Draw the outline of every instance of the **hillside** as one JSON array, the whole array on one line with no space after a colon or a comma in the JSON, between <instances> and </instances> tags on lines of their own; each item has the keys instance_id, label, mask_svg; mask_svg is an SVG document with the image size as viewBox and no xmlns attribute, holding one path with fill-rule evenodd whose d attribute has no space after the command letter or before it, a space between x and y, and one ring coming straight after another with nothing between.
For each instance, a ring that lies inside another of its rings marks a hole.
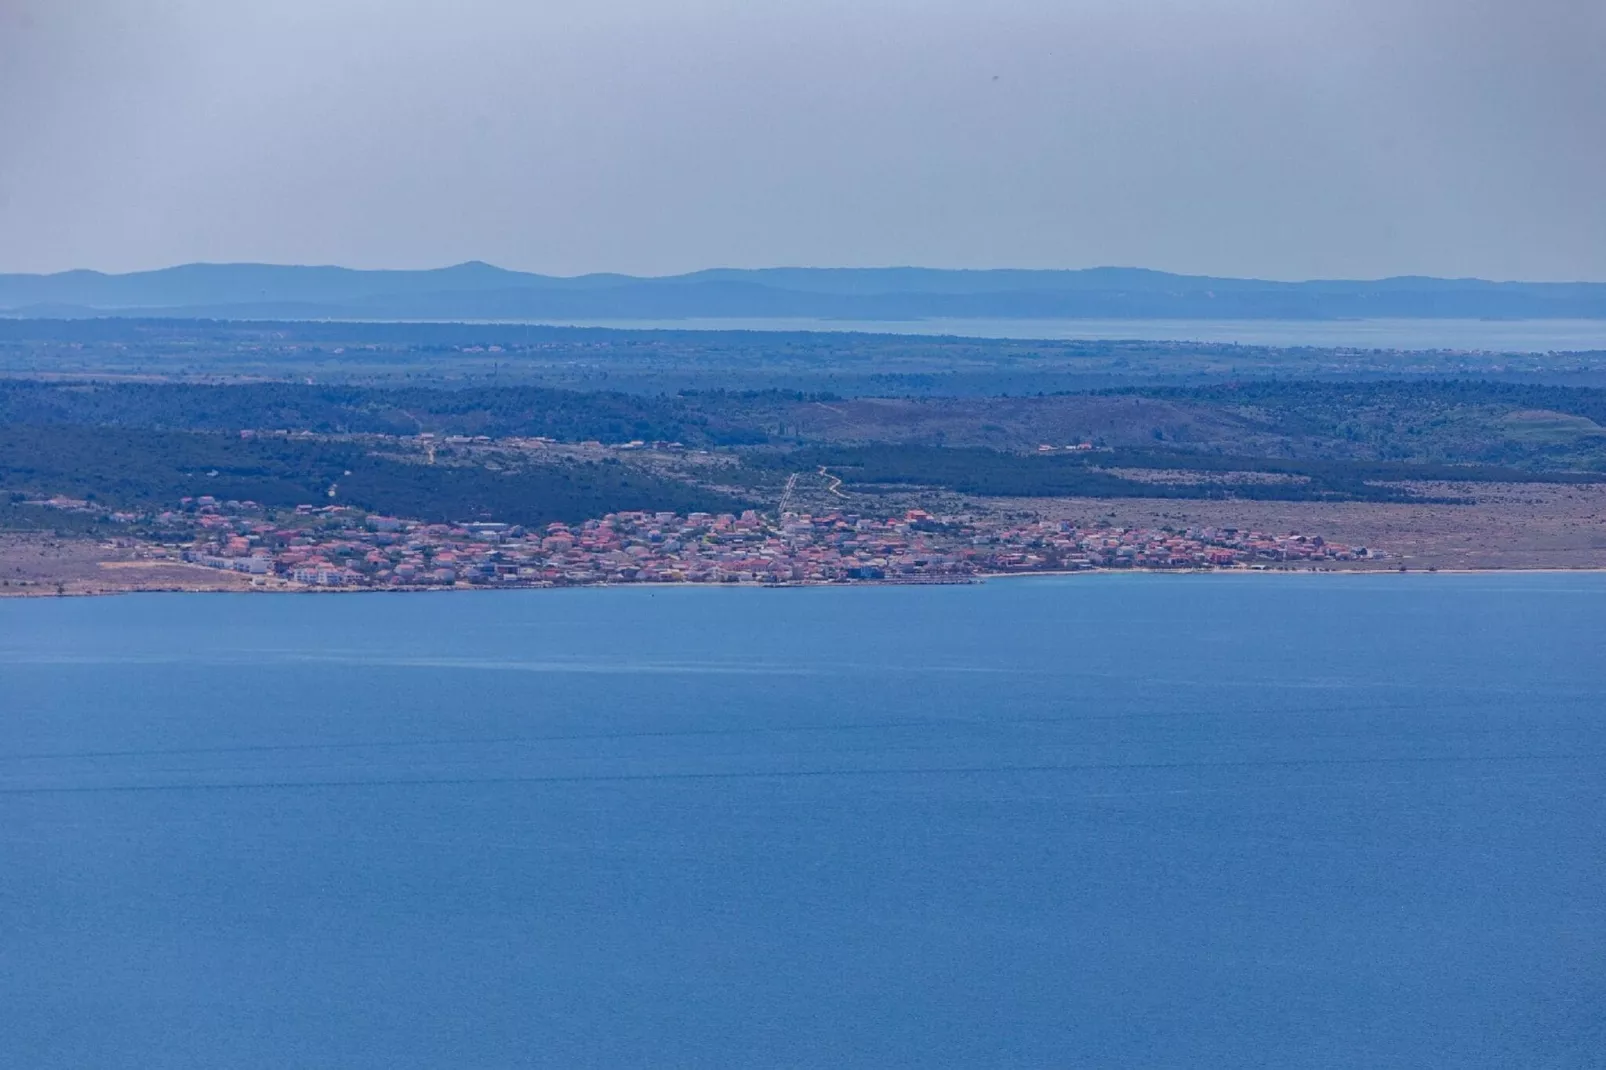
<instances>
[{"instance_id":1,"label":"hillside","mask_svg":"<svg viewBox=\"0 0 1606 1070\"><path fill-rule=\"evenodd\" d=\"M77 316L110 313L250 319L359 319L574 320L785 317L866 320L1092 318L1139 319L1606 318L1606 284L1501 282L1413 277L1289 282L1179 275L1133 268L1069 270L948 270L909 268L828 268L719 269L652 278L610 274L558 277L511 271L477 261L439 269L408 271L252 264L193 264L119 275L80 270L47 275L0 274L0 311L15 315Z\"/></svg>"}]
</instances>

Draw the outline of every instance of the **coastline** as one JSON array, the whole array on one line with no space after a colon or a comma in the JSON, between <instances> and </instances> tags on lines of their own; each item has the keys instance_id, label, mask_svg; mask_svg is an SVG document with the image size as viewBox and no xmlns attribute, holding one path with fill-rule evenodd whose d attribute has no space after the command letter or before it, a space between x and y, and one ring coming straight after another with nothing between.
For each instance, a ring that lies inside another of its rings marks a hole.
<instances>
[{"instance_id":1,"label":"coastline","mask_svg":"<svg viewBox=\"0 0 1606 1070\"><path fill-rule=\"evenodd\" d=\"M0 599L90 598L142 594L354 595L443 595L452 593L650 588L654 589L810 589L887 588L973 586L1001 580L1129 575L1184 577L1225 576L1497 575L1606 573L1606 565L1528 566L1381 568L1219 568L1213 569L1141 568L980 572L969 576L939 579L769 582L613 582L503 585L469 584L378 587L336 587L283 583L271 585L161 584L58 589L42 583L28 588L0 588Z\"/></svg>"}]
</instances>

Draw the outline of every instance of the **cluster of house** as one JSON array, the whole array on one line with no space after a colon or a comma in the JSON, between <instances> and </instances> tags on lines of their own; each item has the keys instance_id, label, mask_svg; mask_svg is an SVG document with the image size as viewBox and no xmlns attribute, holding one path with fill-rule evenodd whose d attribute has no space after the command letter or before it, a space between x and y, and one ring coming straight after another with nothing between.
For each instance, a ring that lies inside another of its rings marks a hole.
<instances>
[{"instance_id":1,"label":"cluster of house","mask_svg":"<svg viewBox=\"0 0 1606 1070\"><path fill-rule=\"evenodd\" d=\"M252 504L203 500L188 504L198 537L180 553L186 561L309 586L333 587L494 585L531 586L634 582L745 583L820 583L873 580L910 582L956 580L989 573L1122 568L1186 569L1272 566L1279 563L1348 561L1382 555L1304 535L1275 535L1234 529L1158 530L1079 525L1068 521L1013 521L968 515L938 516L916 509L894 518L784 513L778 520L752 511L739 514L621 512L575 524L554 523L533 529L497 522L434 524L364 513L348 507L299 507L294 518L270 519Z\"/></svg>"}]
</instances>

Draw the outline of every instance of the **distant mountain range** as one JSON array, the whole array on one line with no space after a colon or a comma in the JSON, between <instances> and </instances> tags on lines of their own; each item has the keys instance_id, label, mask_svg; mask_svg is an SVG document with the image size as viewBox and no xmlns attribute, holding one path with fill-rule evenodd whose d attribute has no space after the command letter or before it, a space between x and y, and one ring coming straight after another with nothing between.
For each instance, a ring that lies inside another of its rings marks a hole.
<instances>
[{"instance_id":1,"label":"distant mountain range","mask_svg":"<svg viewBox=\"0 0 1606 1070\"><path fill-rule=\"evenodd\" d=\"M197 264L119 275L80 270L47 275L0 274L0 315L40 317L126 315L229 319L494 320L553 322L616 320L799 318L859 320L988 319L1350 319L1385 318L1606 319L1606 283L1536 283L1406 277L1367 281L1326 280L1289 282L1185 276L1129 267L1076 270L951 270L908 268L832 268L714 269L665 278L599 274L568 278L509 271L478 261L433 270L391 271L249 264Z\"/></svg>"}]
</instances>

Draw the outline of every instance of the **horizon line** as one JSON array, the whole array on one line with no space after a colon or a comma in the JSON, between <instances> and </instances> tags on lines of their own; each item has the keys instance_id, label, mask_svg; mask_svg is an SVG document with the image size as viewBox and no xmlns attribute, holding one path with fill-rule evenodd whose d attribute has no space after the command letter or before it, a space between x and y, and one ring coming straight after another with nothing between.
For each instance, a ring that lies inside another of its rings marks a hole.
<instances>
[{"instance_id":1,"label":"horizon line","mask_svg":"<svg viewBox=\"0 0 1606 1070\"><path fill-rule=\"evenodd\" d=\"M110 271L83 266L52 271L2 271L0 278L44 279L83 275L105 278L123 278L199 268L257 268L287 270L334 271L356 274L426 274L464 269L484 269L505 274L563 281L610 278L635 281L667 281L714 273L819 272L926 272L938 274L1088 274L1102 272L1126 272L1189 279L1293 285L1332 283L1375 283L1413 281L1507 285L1582 286L1606 285L1606 279L1532 279L1410 273L1368 277L1320 276L1297 278L1277 278L1255 275L1199 274L1133 265L1104 264L1073 268L1005 267L936 267L912 264L854 265L812 265L778 264L756 267L713 266L666 274L634 274L618 271L593 271L567 275L505 267L479 258L429 267L355 267L334 263L296 263L247 260L199 260L124 271Z\"/></svg>"}]
</instances>

